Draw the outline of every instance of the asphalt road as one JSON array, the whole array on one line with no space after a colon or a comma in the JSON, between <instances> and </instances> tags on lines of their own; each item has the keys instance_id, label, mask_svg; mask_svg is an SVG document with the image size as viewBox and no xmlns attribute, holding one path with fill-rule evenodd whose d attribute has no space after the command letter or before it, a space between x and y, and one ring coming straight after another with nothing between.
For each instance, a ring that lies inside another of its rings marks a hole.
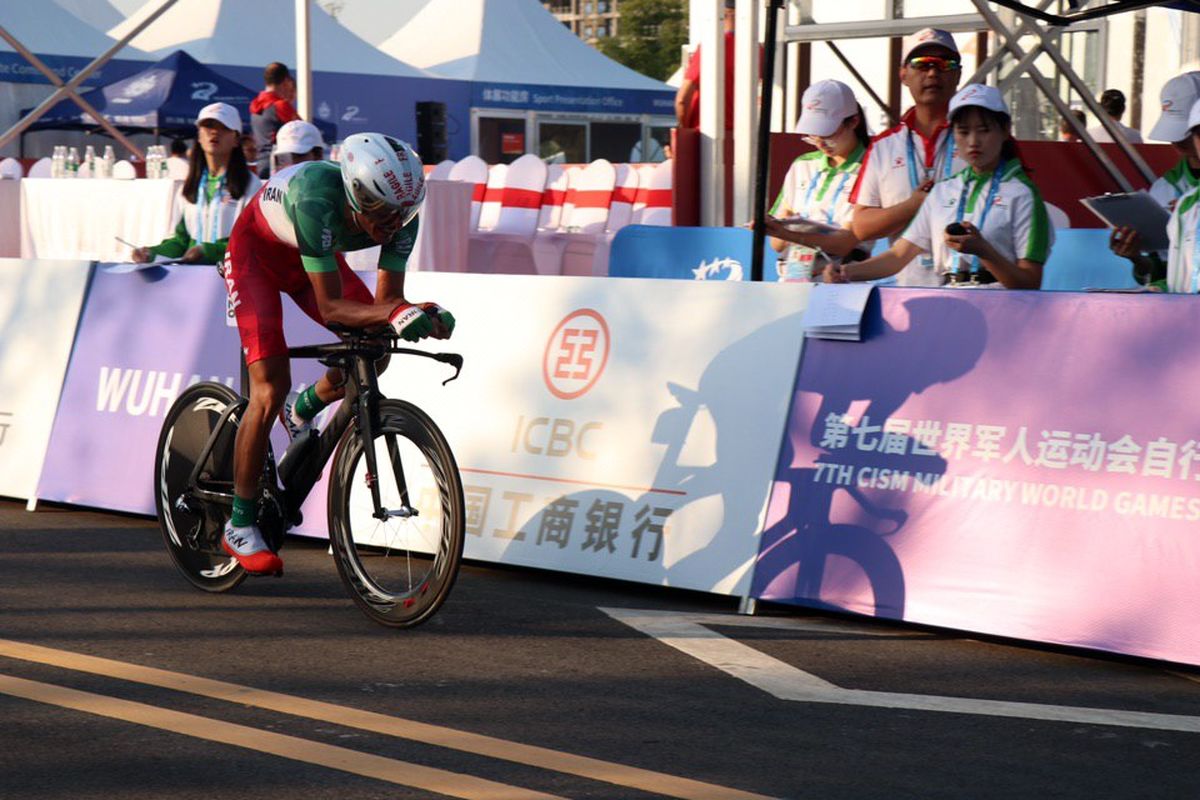
<instances>
[{"instance_id":1,"label":"asphalt road","mask_svg":"<svg viewBox=\"0 0 1200 800\"><path fill-rule=\"evenodd\" d=\"M346 597L323 545L290 540L283 579L251 579L229 595L200 594L174 572L151 519L60 508L29 513L17 502L0 501L0 798L422 798L426 797L711 798L1195 798L1200 788L1200 672L783 609L739 618L730 600L535 571L468 565L445 608L416 631L392 631L369 623Z\"/></svg>"}]
</instances>

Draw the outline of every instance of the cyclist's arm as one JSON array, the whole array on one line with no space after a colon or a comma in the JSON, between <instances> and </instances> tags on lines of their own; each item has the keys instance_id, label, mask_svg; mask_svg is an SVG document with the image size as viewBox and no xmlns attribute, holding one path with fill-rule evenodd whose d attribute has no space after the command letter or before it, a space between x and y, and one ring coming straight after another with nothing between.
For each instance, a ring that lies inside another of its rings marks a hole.
<instances>
[{"instance_id":1,"label":"cyclist's arm","mask_svg":"<svg viewBox=\"0 0 1200 800\"><path fill-rule=\"evenodd\" d=\"M309 272L307 274L313 289L319 312L325 321L356 328L373 327L381 327L389 324L389 318L396 304L390 304L379 302L370 305L343 298L340 273L335 271Z\"/></svg>"},{"instance_id":2,"label":"cyclist's arm","mask_svg":"<svg viewBox=\"0 0 1200 800\"><path fill-rule=\"evenodd\" d=\"M408 259L414 247L419 229L419 216L395 234L389 242L381 247L378 269L376 296L377 303L393 307L406 301L404 295L404 277Z\"/></svg>"}]
</instances>

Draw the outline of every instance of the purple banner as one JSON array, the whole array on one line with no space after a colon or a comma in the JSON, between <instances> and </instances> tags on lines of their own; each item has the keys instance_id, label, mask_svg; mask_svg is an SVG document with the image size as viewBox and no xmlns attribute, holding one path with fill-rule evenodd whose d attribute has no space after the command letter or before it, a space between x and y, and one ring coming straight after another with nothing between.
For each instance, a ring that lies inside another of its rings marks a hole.
<instances>
[{"instance_id":1,"label":"purple banner","mask_svg":"<svg viewBox=\"0 0 1200 800\"><path fill-rule=\"evenodd\" d=\"M239 390L238 330L226 324L226 292L216 268L175 266L120 274L97 268L84 307L38 491L38 498L137 513L155 514L153 466L157 441L165 414L181 391L200 380L217 380ZM285 330L290 344L330 341L333 336L310 320L285 297ZM312 382L322 369L315 361L293 363L293 384ZM324 513L318 513L315 521L324 533ZM281 454L282 439L275 440L276 454Z\"/></svg>"},{"instance_id":2,"label":"purple banner","mask_svg":"<svg viewBox=\"0 0 1200 800\"><path fill-rule=\"evenodd\" d=\"M1020 638L1200 664L1200 440L1200 418L1194 409L1200 392L1200 322L1193 297L883 289L868 307L864 342L807 341L753 582L754 597Z\"/></svg>"}]
</instances>

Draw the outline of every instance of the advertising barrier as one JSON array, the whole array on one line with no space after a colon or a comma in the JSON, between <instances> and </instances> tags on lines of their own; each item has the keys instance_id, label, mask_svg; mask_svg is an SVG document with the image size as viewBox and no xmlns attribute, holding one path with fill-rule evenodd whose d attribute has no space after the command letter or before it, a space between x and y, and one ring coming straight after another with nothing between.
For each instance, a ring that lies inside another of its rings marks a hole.
<instances>
[{"instance_id":1,"label":"advertising barrier","mask_svg":"<svg viewBox=\"0 0 1200 800\"><path fill-rule=\"evenodd\" d=\"M462 353L466 361L460 379L443 387L446 366L396 358L381 382L386 394L412 400L430 413L448 437L462 473L468 511L467 557L726 594L746 594L802 338L800 319L809 287L723 282L715 284L560 277L418 273L410 276L410 297L434 299L454 311L459 326L450 342L429 347Z\"/></svg>"},{"instance_id":2,"label":"advertising barrier","mask_svg":"<svg viewBox=\"0 0 1200 800\"><path fill-rule=\"evenodd\" d=\"M864 342L809 341L805 349L753 583L754 597L1025 639L1200 664L1200 537L1200 427L1194 405L1200 390L1199 326L1193 297L883 289L869 308Z\"/></svg>"},{"instance_id":3,"label":"advertising barrier","mask_svg":"<svg viewBox=\"0 0 1200 800\"><path fill-rule=\"evenodd\" d=\"M223 282L213 266L154 267L130 272L113 272L101 265L96 272L87 298L37 494L40 498L136 513L155 514L153 471L157 441L164 416L180 392L200 380L217 380L238 389L240 343L236 328L227 325L227 301ZM291 342L327 341L330 336L285 300L285 328ZM302 383L314 380L321 368L310 361L293 364L293 381Z\"/></svg>"},{"instance_id":4,"label":"advertising barrier","mask_svg":"<svg viewBox=\"0 0 1200 800\"><path fill-rule=\"evenodd\" d=\"M407 296L434 299L453 310L460 323L451 342L427 342L421 347L464 354L462 378L443 387L449 367L420 359L395 357L380 383L386 394L417 402L444 428L464 477L468 514L467 557L730 594L746 594L802 341L800 318L810 287L608 280L562 277L416 273L407 276ZM87 301L39 491L42 498L126 511L154 514L154 455L163 417L179 392L196 381L214 379L237 386L237 330L225 324L225 290L213 268L171 267L121 274L99 269ZM285 329L290 345L326 341L332 338L284 299ZM312 491L298 534L326 537L323 481ZM315 379L321 368L313 362L292 362L296 387ZM663 312L686 307L686 316Z\"/></svg>"},{"instance_id":5,"label":"advertising barrier","mask_svg":"<svg viewBox=\"0 0 1200 800\"><path fill-rule=\"evenodd\" d=\"M47 447L91 268L90 261L34 261L0 258L0 442L0 495L22 498L33 497Z\"/></svg>"}]
</instances>

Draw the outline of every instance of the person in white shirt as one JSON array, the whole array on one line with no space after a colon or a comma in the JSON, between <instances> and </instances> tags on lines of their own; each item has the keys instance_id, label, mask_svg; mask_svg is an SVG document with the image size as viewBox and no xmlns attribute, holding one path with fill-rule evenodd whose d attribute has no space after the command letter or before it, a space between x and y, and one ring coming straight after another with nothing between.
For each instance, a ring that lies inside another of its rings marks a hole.
<instances>
[{"instance_id":1,"label":"person in white shirt","mask_svg":"<svg viewBox=\"0 0 1200 800\"><path fill-rule=\"evenodd\" d=\"M271 155L272 165L272 174L295 163L324 160L325 156L324 143L319 129L311 123L303 120L293 120L280 127L276 134L276 143Z\"/></svg>"},{"instance_id":2,"label":"person in white shirt","mask_svg":"<svg viewBox=\"0 0 1200 800\"><path fill-rule=\"evenodd\" d=\"M135 248L131 259L141 264L160 256L189 263L218 264L223 260L234 224L241 211L261 187L261 182L247 167L239 142L242 127L241 116L235 107L218 101L202 108L197 118L197 139L189 157L189 170L180 190L181 217L172 235L155 246Z\"/></svg>"},{"instance_id":3,"label":"person in white shirt","mask_svg":"<svg viewBox=\"0 0 1200 800\"><path fill-rule=\"evenodd\" d=\"M1104 111L1112 120L1122 132L1128 142L1132 144L1140 144L1144 142L1140 132L1121 123L1120 120L1126 108L1126 98L1120 90L1114 89L1107 89L1102 94L1098 101ZM1113 139L1103 125L1099 124L1087 130L1095 141L1113 143Z\"/></svg>"},{"instance_id":4,"label":"person in white shirt","mask_svg":"<svg viewBox=\"0 0 1200 800\"><path fill-rule=\"evenodd\" d=\"M850 229L853 207L849 199L869 138L862 110L851 89L840 81L826 80L811 85L803 94L802 111L795 128L816 149L797 158L789 169L778 197L764 223L771 245L786 256L779 262L780 278L785 281L804 281L819 277L829 259L841 259L860 249L859 259L866 257L872 243L862 244ZM780 221L788 217L801 217L835 230L803 230Z\"/></svg>"},{"instance_id":5,"label":"person in white shirt","mask_svg":"<svg viewBox=\"0 0 1200 800\"><path fill-rule=\"evenodd\" d=\"M1172 293L1200 293L1200 222L1200 188L1196 188L1181 197L1175 205L1168 223L1167 230L1170 244L1167 259L1165 288ZM1187 122L1189 134L1195 147L1200 148L1200 99L1191 107Z\"/></svg>"},{"instance_id":6,"label":"person in white shirt","mask_svg":"<svg viewBox=\"0 0 1200 800\"><path fill-rule=\"evenodd\" d=\"M975 287L994 283L1007 288L1038 289L1054 235L1040 193L1024 172L1011 134L1011 116L998 88L972 83L955 95L948 108L956 147L969 166L951 179L937 183L910 226L887 252L862 262L837 265L830 270L835 281L859 281L876 279L897 273L923 252L931 254L942 285Z\"/></svg>"},{"instance_id":7,"label":"person in white shirt","mask_svg":"<svg viewBox=\"0 0 1200 800\"><path fill-rule=\"evenodd\" d=\"M168 177L174 180L186 180L189 168L188 149L186 142L181 139L173 139L170 146L170 154L166 161Z\"/></svg>"},{"instance_id":8,"label":"person in white shirt","mask_svg":"<svg viewBox=\"0 0 1200 800\"><path fill-rule=\"evenodd\" d=\"M1193 71L1176 76L1165 83L1160 93L1161 116L1148 135L1152 140L1168 142L1180 153L1181 159L1151 185L1149 192L1167 211L1172 211L1181 197L1200 187L1200 159L1188 125L1189 112L1200 98L1200 72ZM1135 278L1141 282L1151 284L1160 282L1166 278L1166 253L1145 254L1141 252L1139 234L1131 227L1124 226L1113 229L1110 235L1110 247L1114 253L1131 261Z\"/></svg>"},{"instance_id":9,"label":"person in white shirt","mask_svg":"<svg viewBox=\"0 0 1200 800\"><path fill-rule=\"evenodd\" d=\"M854 233L862 242L887 237L893 241L911 221L935 183L949 178L966 165L955 153L953 137L948 134L947 108L961 77L960 55L953 38L947 31L924 29L906 37L900 79L908 88L915 105L902 118L901 124L875 137L867 151L850 201L855 205L852 226ZM896 277L900 285L936 285L938 280L929 258L922 258Z\"/></svg>"}]
</instances>

